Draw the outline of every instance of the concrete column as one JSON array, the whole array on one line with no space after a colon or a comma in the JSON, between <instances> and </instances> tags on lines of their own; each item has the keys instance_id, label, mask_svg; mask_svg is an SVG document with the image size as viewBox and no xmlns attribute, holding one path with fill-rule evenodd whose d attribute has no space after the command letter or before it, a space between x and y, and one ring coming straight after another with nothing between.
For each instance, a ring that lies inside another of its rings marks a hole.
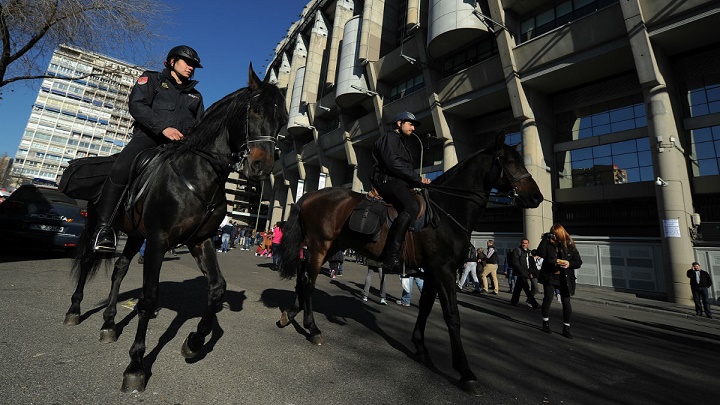
<instances>
[{"instance_id":1,"label":"concrete column","mask_svg":"<svg viewBox=\"0 0 720 405\"><path fill-rule=\"evenodd\" d=\"M640 83L643 87L653 163L656 174L665 181L666 186L656 186L656 198L661 227L663 261L668 299L673 302L686 305L693 304L686 273L694 260L692 239L689 230L693 211L689 177L684 154L680 146L678 130L665 80L655 51L649 37L638 0L625 0L620 2Z\"/></svg>"},{"instance_id":2,"label":"concrete column","mask_svg":"<svg viewBox=\"0 0 720 405\"><path fill-rule=\"evenodd\" d=\"M552 196L552 187L551 176L546 169L546 165L539 133L535 120L528 119L523 122L521 129L524 163L528 171L536 182L546 200L537 208L524 210L524 235L529 241L531 246L536 246L540 243L541 235L548 231L553 222L552 203L549 201Z\"/></svg>"},{"instance_id":3,"label":"concrete column","mask_svg":"<svg viewBox=\"0 0 720 405\"><path fill-rule=\"evenodd\" d=\"M359 52L359 62L366 63L370 61L376 61L379 59L382 31L383 18L385 7L385 0L371 0L365 1L362 18Z\"/></svg>"},{"instance_id":4,"label":"concrete column","mask_svg":"<svg viewBox=\"0 0 720 405\"><path fill-rule=\"evenodd\" d=\"M433 124L437 137L444 140L443 147L443 170L447 171L458 163L457 153L454 144L453 138L451 133L440 102L437 93L432 93L429 99L430 108L430 112L433 118Z\"/></svg>"},{"instance_id":5,"label":"concrete column","mask_svg":"<svg viewBox=\"0 0 720 405\"><path fill-rule=\"evenodd\" d=\"M332 32L331 31L330 47L328 50L328 58L326 84L330 84L334 85L336 82L338 60L341 44L343 39L344 29L345 25L349 19L353 17L354 9L354 0L337 0L336 3Z\"/></svg>"},{"instance_id":6,"label":"concrete column","mask_svg":"<svg viewBox=\"0 0 720 405\"><path fill-rule=\"evenodd\" d=\"M301 103L313 104L317 102L320 85L320 77L322 69L322 63L328 40L328 31L324 16L321 11L317 11L315 17L315 23L311 32L307 54L307 61L301 99Z\"/></svg>"},{"instance_id":7,"label":"concrete column","mask_svg":"<svg viewBox=\"0 0 720 405\"><path fill-rule=\"evenodd\" d=\"M294 88L295 82L295 76L298 70L299 69L306 66L307 60L307 47L306 42L302 34L298 34L296 37L296 42L292 57L288 82L288 89L286 93L286 108L290 110L290 105L294 91L302 91L302 88L296 89Z\"/></svg>"},{"instance_id":8,"label":"concrete column","mask_svg":"<svg viewBox=\"0 0 720 405\"><path fill-rule=\"evenodd\" d=\"M546 200L552 200L552 183L551 175L546 171L547 161L552 162L552 155L547 160L543 153L543 149L534 114L518 75L513 50L515 42L510 32L497 26L496 35L499 53L507 85L513 116L522 123L523 154L526 166L540 188ZM537 245L543 232L547 232L553 221L551 203L546 201L537 208L524 210L524 232L532 247ZM505 24L505 12L500 0L487 0L491 16L495 20ZM552 143L552 136L548 141Z\"/></svg>"},{"instance_id":9,"label":"concrete column","mask_svg":"<svg viewBox=\"0 0 720 405\"><path fill-rule=\"evenodd\" d=\"M346 155L347 162L353 171L352 182L352 190L357 192L361 192L363 187L358 175L358 161L357 157L352 140L349 133L345 131L344 138L344 148Z\"/></svg>"}]
</instances>

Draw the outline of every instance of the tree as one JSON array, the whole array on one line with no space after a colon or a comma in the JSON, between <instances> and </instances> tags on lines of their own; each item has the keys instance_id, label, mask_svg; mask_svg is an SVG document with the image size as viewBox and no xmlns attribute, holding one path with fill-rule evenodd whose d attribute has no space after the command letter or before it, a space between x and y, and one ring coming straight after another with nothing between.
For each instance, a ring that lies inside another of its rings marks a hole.
<instances>
[{"instance_id":1,"label":"tree","mask_svg":"<svg viewBox=\"0 0 720 405\"><path fill-rule=\"evenodd\" d=\"M168 8L160 1L132 0L0 0L0 88L17 81L46 78L47 57L62 43L88 51L117 55L137 55L148 49L147 44L159 35L152 30L159 25L159 17L167 14ZM73 77L68 80L76 79L82 77Z\"/></svg>"}]
</instances>

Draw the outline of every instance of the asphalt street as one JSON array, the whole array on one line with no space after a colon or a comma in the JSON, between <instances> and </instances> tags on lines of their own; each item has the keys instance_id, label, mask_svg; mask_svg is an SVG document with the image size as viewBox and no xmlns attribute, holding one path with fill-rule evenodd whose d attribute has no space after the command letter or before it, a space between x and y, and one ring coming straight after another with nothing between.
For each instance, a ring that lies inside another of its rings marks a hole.
<instances>
[{"instance_id":1,"label":"asphalt street","mask_svg":"<svg viewBox=\"0 0 720 405\"><path fill-rule=\"evenodd\" d=\"M3 352L0 368L0 404L106 404L110 403L193 404L444 404L712 404L720 398L720 387L717 383L720 360L720 320L695 317L692 309L604 289L579 286L574 303L573 340L562 337L561 305L554 302L551 315L552 335L540 332L540 311L509 305L509 294L503 290L498 296L459 295L463 342L471 366L479 380L479 396L470 396L456 386L457 373L451 368L449 338L438 301L427 323L426 340L436 367L429 368L415 361L411 335L417 313L418 291L414 292L411 308L394 304L402 291L397 276L387 276L389 306L379 305L377 274L369 302L360 299L367 268L346 260L343 278L320 276L314 297L316 320L327 342L320 347L310 344L300 324L281 329L275 326L282 310L293 301L294 280L282 280L269 267L270 259L255 257L252 252L233 250L218 257L228 285L224 308L218 315L219 322L198 358L187 362L179 353L183 339L195 329L205 302L206 282L186 249L180 248L177 256L167 255L161 275L161 307L148 332L146 364L152 371L144 393L121 393L120 388L137 322L131 301L139 296L142 277L141 266L134 261L122 287L117 320L121 329L117 343L98 342L104 304L110 286L108 274L102 272L87 285L80 325L71 327L62 324L74 287L70 274L71 259L28 252L5 252L0 258L0 346Z\"/></svg>"}]
</instances>

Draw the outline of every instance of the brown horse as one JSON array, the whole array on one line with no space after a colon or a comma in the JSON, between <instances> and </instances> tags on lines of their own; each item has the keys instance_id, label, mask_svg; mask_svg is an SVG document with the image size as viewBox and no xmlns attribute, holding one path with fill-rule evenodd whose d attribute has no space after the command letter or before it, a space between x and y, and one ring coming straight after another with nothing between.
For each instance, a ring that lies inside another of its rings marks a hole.
<instances>
[{"instance_id":1,"label":"brown horse","mask_svg":"<svg viewBox=\"0 0 720 405\"><path fill-rule=\"evenodd\" d=\"M469 392L474 392L477 379L469 367L460 336L460 324L455 285L456 270L465 262L473 225L477 224L486 206L490 192L494 188L510 197L522 208L536 208L544 199L537 185L525 168L522 157L515 148L504 144L504 134L496 138L494 145L477 152L445 173L428 186L430 203L439 219L436 227L429 226L410 234L405 243L404 262L410 266L423 269L424 286L420 297L420 310L412 336L418 358L426 364L432 365L424 340L424 331L427 319L437 295L440 301L450 337L454 369L460 373L460 387ZM317 277L325 260L341 249L350 248L371 259L379 259L387 234L387 225L383 225L379 239L374 242L359 237L348 230L347 223L354 207L365 197L358 193L342 188L326 188L304 195L293 207L283 232L280 275L287 278L297 276L295 301L290 308L283 312L278 325L283 327L289 324L300 311L304 310L303 326L309 330L311 343L323 344L322 334L314 322L312 307L312 294ZM307 257L305 262L301 261L299 255L303 243L307 244Z\"/></svg>"}]
</instances>

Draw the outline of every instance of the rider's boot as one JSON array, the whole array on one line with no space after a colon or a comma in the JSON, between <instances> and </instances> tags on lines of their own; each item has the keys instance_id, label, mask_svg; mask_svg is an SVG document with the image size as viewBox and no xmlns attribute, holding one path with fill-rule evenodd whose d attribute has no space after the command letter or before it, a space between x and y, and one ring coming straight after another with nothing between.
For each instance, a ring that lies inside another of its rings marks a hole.
<instances>
[{"instance_id":1,"label":"rider's boot","mask_svg":"<svg viewBox=\"0 0 720 405\"><path fill-rule=\"evenodd\" d=\"M402 265L400 257L400 249L405 238L406 233L412 223L412 219L410 215L402 211L394 221L388 233L382 256L383 260L382 271L392 274L399 274L403 273Z\"/></svg>"},{"instance_id":2,"label":"rider's boot","mask_svg":"<svg viewBox=\"0 0 720 405\"><path fill-rule=\"evenodd\" d=\"M102 192L98 202L96 203L96 207L98 215L98 224L95 229L93 237L93 250L97 252L114 252L116 247L116 236L112 226L113 217L125 189L125 185L116 185L109 177L104 183Z\"/></svg>"}]
</instances>

